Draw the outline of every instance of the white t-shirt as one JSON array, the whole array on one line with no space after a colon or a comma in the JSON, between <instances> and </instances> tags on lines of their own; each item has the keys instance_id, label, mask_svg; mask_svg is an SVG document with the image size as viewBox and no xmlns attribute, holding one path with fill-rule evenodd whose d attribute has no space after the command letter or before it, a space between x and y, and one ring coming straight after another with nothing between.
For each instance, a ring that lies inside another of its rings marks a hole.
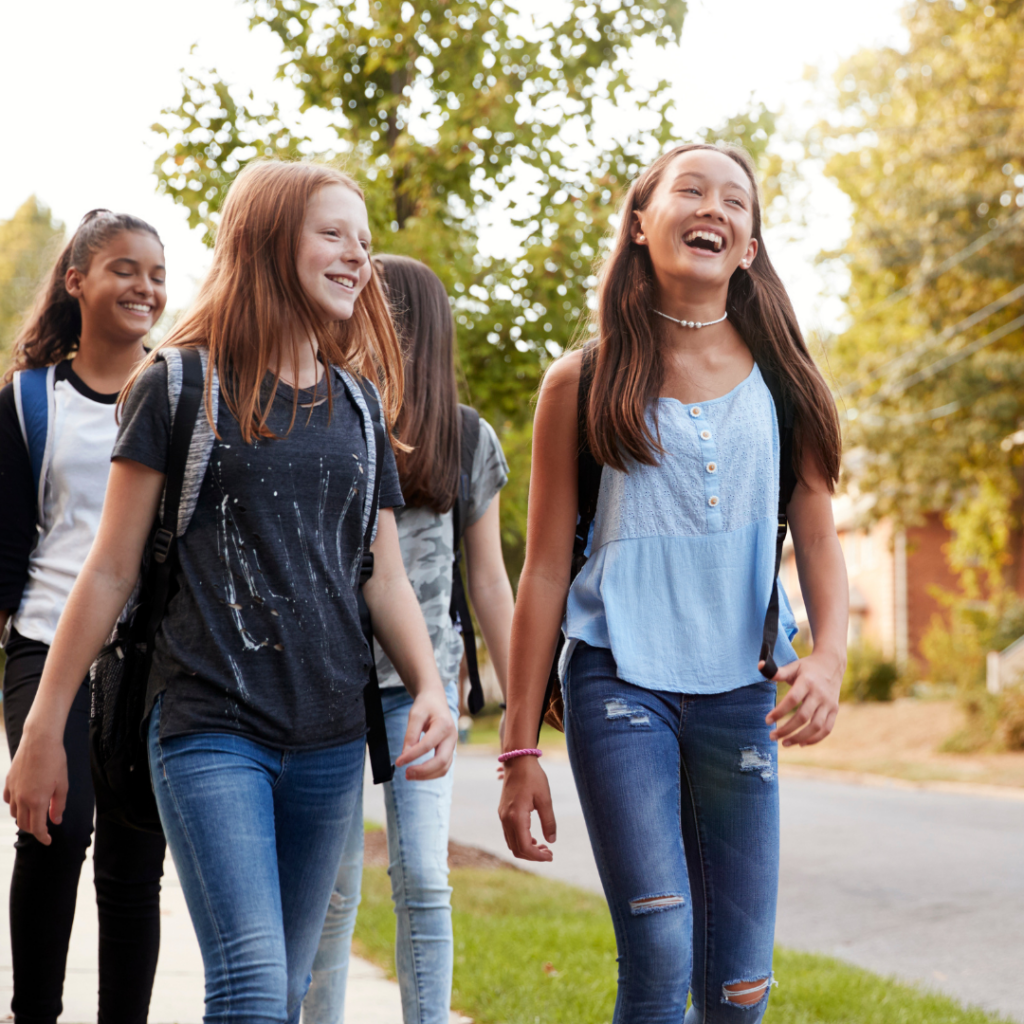
<instances>
[{"instance_id":1,"label":"white t-shirt","mask_svg":"<svg viewBox=\"0 0 1024 1024\"><path fill-rule=\"evenodd\" d=\"M12 625L21 635L51 645L58 621L98 529L110 466L111 453L117 436L116 407L117 394L105 395L93 391L76 376L68 361L57 366L54 394L53 444L40 517L38 540L30 555L28 579Z\"/></svg>"}]
</instances>

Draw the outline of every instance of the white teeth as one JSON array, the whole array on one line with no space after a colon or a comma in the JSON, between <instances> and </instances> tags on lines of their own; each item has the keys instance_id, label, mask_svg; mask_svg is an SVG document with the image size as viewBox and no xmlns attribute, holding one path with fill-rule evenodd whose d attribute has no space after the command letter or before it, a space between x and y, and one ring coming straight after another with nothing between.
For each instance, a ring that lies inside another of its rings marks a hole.
<instances>
[{"instance_id":1,"label":"white teeth","mask_svg":"<svg viewBox=\"0 0 1024 1024\"><path fill-rule=\"evenodd\" d=\"M724 239L716 233L698 230L693 230L684 237L684 242L691 243L698 239L704 240L710 242L715 246L714 251L719 253L724 247Z\"/></svg>"},{"instance_id":2,"label":"white teeth","mask_svg":"<svg viewBox=\"0 0 1024 1024\"><path fill-rule=\"evenodd\" d=\"M148 305L135 303L121 303L122 307L130 310L148 313L152 310L152 307Z\"/></svg>"},{"instance_id":3,"label":"white teeth","mask_svg":"<svg viewBox=\"0 0 1024 1024\"><path fill-rule=\"evenodd\" d=\"M328 279L335 283L338 283L350 288L355 288L357 282L356 278L339 275L326 275Z\"/></svg>"}]
</instances>

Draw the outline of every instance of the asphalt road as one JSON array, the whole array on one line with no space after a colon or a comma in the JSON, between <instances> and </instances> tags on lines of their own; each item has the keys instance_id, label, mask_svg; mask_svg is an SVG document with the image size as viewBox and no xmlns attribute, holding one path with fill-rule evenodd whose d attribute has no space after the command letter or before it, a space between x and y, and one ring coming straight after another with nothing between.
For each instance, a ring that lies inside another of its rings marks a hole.
<instances>
[{"instance_id":1,"label":"asphalt road","mask_svg":"<svg viewBox=\"0 0 1024 1024\"><path fill-rule=\"evenodd\" d=\"M822 953L952 995L960 1001L998 1011L1024 1024L1024 1003L1020 992L1021 958L1024 953L1024 801L912 789L864 786L782 777L782 856L777 941L787 947ZM510 859L495 811L499 792L493 757L469 754L461 747L456 767L451 837ZM601 891L568 762L548 756L544 763L552 788L559 833L552 865L521 865L556 879ZM381 796L368 785L365 814L371 819L383 821Z\"/></svg>"}]
</instances>

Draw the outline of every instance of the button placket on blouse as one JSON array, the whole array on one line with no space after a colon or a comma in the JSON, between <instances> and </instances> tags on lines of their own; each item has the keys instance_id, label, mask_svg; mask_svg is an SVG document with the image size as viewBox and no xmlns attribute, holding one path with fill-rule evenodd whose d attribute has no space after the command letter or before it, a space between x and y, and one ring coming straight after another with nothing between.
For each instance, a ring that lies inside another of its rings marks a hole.
<instances>
[{"instance_id":1,"label":"button placket on blouse","mask_svg":"<svg viewBox=\"0 0 1024 1024\"><path fill-rule=\"evenodd\" d=\"M707 420L706 411L703 407L694 405L688 410L691 421L696 429L703 468L705 498L706 520L709 532L721 532L723 528L721 509L719 470L714 432Z\"/></svg>"}]
</instances>

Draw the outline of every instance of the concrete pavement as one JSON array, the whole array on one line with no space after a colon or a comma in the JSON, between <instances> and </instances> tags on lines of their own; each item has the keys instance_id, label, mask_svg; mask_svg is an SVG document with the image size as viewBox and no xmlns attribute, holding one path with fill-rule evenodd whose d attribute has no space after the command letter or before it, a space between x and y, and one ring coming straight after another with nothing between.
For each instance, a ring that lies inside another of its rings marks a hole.
<instances>
[{"instance_id":1,"label":"concrete pavement","mask_svg":"<svg viewBox=\"0 0 1024 1024\"><path fill-rule=\"evenodd\" d=\"M782 850L777 942L788 947L835 956L877 972L931 988L1024 1022L1024 1006L1019 995L1020 958L1024 948L1024 801L987 795L928 791L897 785L864 786L782 775ZM462 747L457 759L451 837L509 859L496 813L499 792L493 755L472 754ZM553 794L559 836L552 864L515 863L543 875L601 891L568 762L555 756L543 759ZM365 799L366 817L384 820L380 793L368 786Z\"/></svg>"}]
</instances>

